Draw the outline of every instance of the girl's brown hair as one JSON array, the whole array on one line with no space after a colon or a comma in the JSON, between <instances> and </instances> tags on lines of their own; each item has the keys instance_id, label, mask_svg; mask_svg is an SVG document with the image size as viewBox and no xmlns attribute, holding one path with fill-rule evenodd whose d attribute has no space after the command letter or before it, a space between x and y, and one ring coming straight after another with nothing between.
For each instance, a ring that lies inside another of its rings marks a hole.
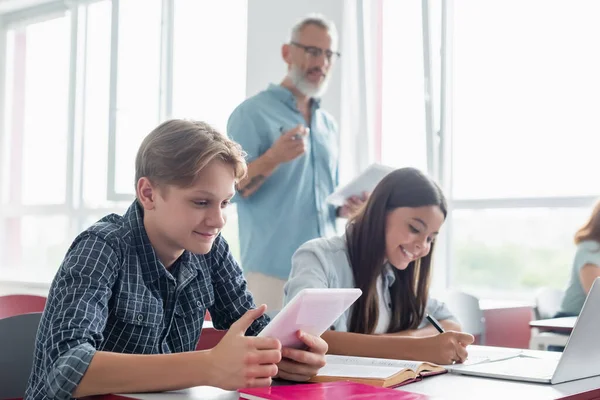
<instances>
[{"instance_id":1,"label":"girl's brown hair","mask_svg":"<svg viewBox=\"0 0 600 400\"><path fill-rule=\"evenodd\" d=\"M584 226L583 226L576 232L574 240L576 245L583 241L592 240L600 243L600 200L595 206L589 219Z\"/></svg>"},{"instance_id":2,"label":"girl's brown hair","mask_svg":"<svg viewBox=\"0 0 600 400\"><path fill-rule=\"evenodd\" d=\"M349 221L346 230L346 241L356 286L362 290L364 294L354 304L348 331L356 333L373 333L379 316L378 304L377 279L383 271L386 249L386 220L387 214L397 208L406 207L439 206L445 218L447 211L447 206L445 198L440 188L434 181L415 168L403 168L391 172L377 185L363 209ZM396 280L391 288L392 313L388 333L417 328L423 318L428 298L431 263L434 246L432 242L430 251L426 256L412 262L402 271L392 268Z\"/></svg>"},{"instance_id":3,"label":"girl's brown hair","mask_svg":"<svg viewBox=\"0 0 600 400\"><path fill-rule=\"evenodd\" d=\"M172 119L161 124L145 137L138 151L135 163L135 185L141 177L146 177L156 185L172 185L180 187L188 187L193 183L199 172L215 159L219 159L232 166L235 176L238 181L243 178L247 170L244 153L240 145L234 142L211 126L204 122L188 120Z\"/></svg>"}]
</instances>

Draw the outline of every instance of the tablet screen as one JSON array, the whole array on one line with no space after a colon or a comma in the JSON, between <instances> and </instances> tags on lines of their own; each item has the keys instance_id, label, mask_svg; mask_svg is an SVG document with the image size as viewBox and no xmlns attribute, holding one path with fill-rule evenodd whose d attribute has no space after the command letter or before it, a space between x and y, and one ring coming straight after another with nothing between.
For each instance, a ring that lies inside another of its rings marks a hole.
<instances>
[{"instance_id":1,"label":"tablet screen","mask_svg":"<svg viewBox=\"0 0 600 400\"><path fill-rule=\"evenodd\" d=\"M314 335L319 336L333 325L336 320L347 310L362 293L360 289L303 289L287 304L259 334L258 336L278 338L283 347L301 348L304 344L297 337L298 330Z\"/></svg>"}]
</instances>

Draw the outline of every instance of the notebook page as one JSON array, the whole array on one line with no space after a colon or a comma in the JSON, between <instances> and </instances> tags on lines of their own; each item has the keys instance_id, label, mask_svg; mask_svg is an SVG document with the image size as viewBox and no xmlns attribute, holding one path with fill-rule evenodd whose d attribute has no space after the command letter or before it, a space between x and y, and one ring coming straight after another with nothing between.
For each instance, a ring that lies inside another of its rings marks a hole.
<instances>
[{"instance_id":1,"label":"notebook page","mask_svg":"<svg viewBox=\"0 0 600 400\"><path fill-rule=\"evenodd\" d=\"M517 349L487 349L483 348L469 349L468 347L469 354L466 360L463 365L471 365L478 364L484 362L489 362L502 360L517 357L523 354L523 350Z\"/></svg>"},{"instance_id":2,"label":"notebook page","mask_svg":"<svg viewBox=\"0 0 600 400\"><path fill-rule=\"evenodd\" d=\"M405 369L409 369L416 370L421 363L412 361L383 359L362 357L327 355L326 357L327 365L320 370L318 375L323 376L339 376L362 378L372 378L385 379Z\"/></svg>"},{"instance_id":3,"label":"notebook page","mask_svg":"<svg viewBox=\"0 0 600 400\"><path fill-rule=\"evenodd\" d=\"M400 371L396 368L390 367L369 368L364 366L358 365L328 364L325 367L321 368L317 376L346 377L357 378L387 379Z\"/></svg>"}]
</instances>

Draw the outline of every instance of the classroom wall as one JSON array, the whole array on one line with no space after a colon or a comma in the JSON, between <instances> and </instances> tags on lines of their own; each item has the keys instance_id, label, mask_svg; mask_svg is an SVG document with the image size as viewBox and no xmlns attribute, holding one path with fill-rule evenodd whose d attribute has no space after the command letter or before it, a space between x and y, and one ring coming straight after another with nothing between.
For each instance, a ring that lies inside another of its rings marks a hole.
<instances>
[{"instance_id":1,"label":"classroom wall","mask_svg":"<svg viewBox=\"0 0 600 400\"><path fill-rule=\"evenodd\" d=\"M289 40L291 28L300 19L310 13L321 13L336 24L341 42L343 38L341 37L344 8L344 0L331 0L323 1L313 0L293 1L271 0L249 0L248 5L248 43L247 66L247 96L251 96L266 88L269 83L279 83L286 74L286 67L281 56L281 46ZM335 64L328 91L323 97L321 105L339 121L341 114L341 77L340 64Z\"/></svg>"}]
</instances>

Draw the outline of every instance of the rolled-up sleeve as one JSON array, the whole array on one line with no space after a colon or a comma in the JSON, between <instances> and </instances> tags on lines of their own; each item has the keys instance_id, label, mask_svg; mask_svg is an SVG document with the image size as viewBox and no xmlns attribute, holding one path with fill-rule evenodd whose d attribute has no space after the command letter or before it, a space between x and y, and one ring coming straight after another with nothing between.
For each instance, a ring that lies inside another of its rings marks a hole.
<instances>
[{"instance_id":1,"label":"rolled-up sleeve","mask_svg":"<svg viewBox=\"0 0 600 400\"><path fill-rule=\"evenodd\" d=\"M242 149L247 153L247 162L252 162L264 153L270 145L257 129L256 124L252 117L252 112L247 110L247 106L243 105L237 108L231 115L228 121L227 130L228 136L234 141L241 145Z\"/></svg>"},{"instance_id":2,"label":"rolled-up sleeve","mask_svg":"<svg viewBox=\"0 0 600 400\"><path fill-rule=\"evenodd\" d=\"M108 303L112 293L111 288L115 281L118 262L117 252L104 240L92 234L80 238L71 246L53 282L37 334L32 379L40 381L29 390L43 390L45 397L57 399L70 399L86 371L97 349L101 344L108 314Z\"/></svg>"},{"instance_id":3,"label":"rolled-up sleeve","mask_svg":"<svg viewBox=\"0 0 600 400\"><path fill-rule=\"evenodd\" d=\"M458 320L452 313L445 303L436 299L429 297L426 307L426 313L434 317L439 321L447 320L451 320L458 323ZM421 322L418 328L419 329L426 327L430 323L424 318Z\"/></svg>"}]
</instances>

